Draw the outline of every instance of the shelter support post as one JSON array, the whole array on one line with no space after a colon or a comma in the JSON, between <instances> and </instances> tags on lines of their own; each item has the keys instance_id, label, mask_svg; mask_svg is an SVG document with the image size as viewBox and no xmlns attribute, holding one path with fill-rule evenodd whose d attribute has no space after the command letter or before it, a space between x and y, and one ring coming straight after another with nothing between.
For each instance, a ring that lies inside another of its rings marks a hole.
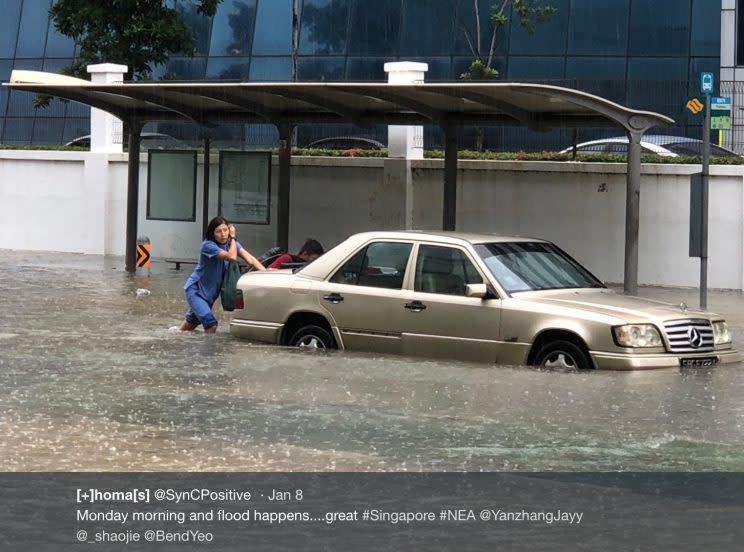
<instances>
[{"instance_id":1,"label":"shelter support post","mask_svg":"<svg viewBox=\"0 0 744 552\"><path fill-rule=\"evenodd\" d=\"M289 124L281 124L277 125L279 132L279 150L278 157L279 164L278 187L277 196L278 200L277 213L277 245L287 251L289 251L289 229L290 207L290 181L291 159L291 139L293 126Z\"/></svg>"},{"instance_id":2,"label":"shelter support post","mask_svg":"<svg viewBox=\"0 0 744 552\"><path fill-rule=\"evenodd\" d=\"M128 126L128 173L126 219L125 267L126 271L134 273L136 269L136 248L138 217L139 191L140 145L140 135L143 125L141 121L135 120L130 120Z\"/></svg>"},{"instance_id":3,"label":"shelter support post","mask_svg":"<svg viewBox=\"0 0 744 552\"><path fill-rule=\"evenodd\" d=\"M458 156L457 129L455 125L449 124L444 127L446 145L445 146L444 174L443 197L443 216L442 229L446 231L456 231L457 173L457 160Z\"/></svg>"},{"instance_id":4,"label":"shelter support post","mask_svg":"<svg viewBox=\"0 0 744 552\"><path fill-rule=\"evenodd\" d=\"M624 293L630 295L637 295L638 289L638 266L640 206L640 187L641 173L640 168L641 148L640 143L643 132L628 130L627 134L629 138L627 164L626 211L625 228L626 226L625 243L624 281Z\"/></svg>"},{"instance_id":5,"label":"shelter support post","mask_svg":"<svg viewBox=\"0 0 744 552\"><path fill-rule=\"evenodd\" d=\"M206 232L209 221L209 202L210 182L211 140L209 136L205 135L203 138L204 151L203 172L203 196L202 219L202 236L206 236Z\"/></svg>"}]
</instances>

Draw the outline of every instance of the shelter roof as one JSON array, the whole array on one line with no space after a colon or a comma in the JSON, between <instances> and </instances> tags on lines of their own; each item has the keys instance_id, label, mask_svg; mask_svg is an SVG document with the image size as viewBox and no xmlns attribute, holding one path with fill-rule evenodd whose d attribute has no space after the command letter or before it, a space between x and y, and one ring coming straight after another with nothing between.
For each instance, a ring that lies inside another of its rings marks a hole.
<instances>
[{"instance_id":1,"label":"shelter roof","mask_svg":"<svg viewBox=\"0 0 744 552\"><path fill-rule=\"evenodd\" d=\"M538 131L558 127L591 127L618 126L642 132L653 126L672 123L672 119L658 113L631 109L601 97L576 90L551 85L507 82L472 82L397 84L365 82L147 82L97 83L56 74L32 71L14 70L6 86L12 90L23 90L77 101L106 111L122 119L145 121L170 120L190 120L208 127L229 122L282 124L351 122L363 126L375 124L506 125L525 126Z\"/></svg>"}]
</instances>

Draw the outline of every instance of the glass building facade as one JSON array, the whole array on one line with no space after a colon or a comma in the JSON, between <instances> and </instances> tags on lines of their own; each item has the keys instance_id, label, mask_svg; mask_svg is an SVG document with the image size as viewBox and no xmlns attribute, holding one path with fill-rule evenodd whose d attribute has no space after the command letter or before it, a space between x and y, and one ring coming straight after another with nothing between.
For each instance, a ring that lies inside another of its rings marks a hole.
<instances>
[{"instance_id":1,"label":"glass building facade","mask_svg":"<svg viewBox=\"0 0 744 552\"><path fill-rule=\"evenodd\" d=\"M473 59L463 28L474 34L473 0L296 0L300 39L294 53L292 37L292 0L223 0L213 18L197 15L195 2L179 0L174 3L194 34L196 53L193 57L173 56L165 66L155 68L153 77L186 80L267 80L386 81L383 63L398 60L428 62L427 81L456 81ZM497 34L494 66L503 80L553 83L596 93L631 107L662 112L678 121L674 133L699 135L699 121L683 110L688 96L697 92L700 71L718 72L720 55L720 2L708 0L549 0L556 10L549 22L536 27L532 35L511 20ZM55 30L47 15L52 0L5 0L0 26L0 81L8 81L12 68L57 72L75 58L75 43ZM33 94L0 90L0 143L58 145L89 132L88 108L77 103L54 101L46 109L33 109ZM488 129L487 145L554 149L565 143L571 131L555 131L534 139L525 128ZM236 141L273 139L273 128L218 128L216 138ZM490 43L489 10L493 0L483 0L480 18L483 29L481 48L486 52ZM300 141L348 130L317 128L301 128ZM197 130L161 124L156 129L184 138L195 137ZM436 148L439 137L437 128L427 130L427 141ZM581 130L581 139L591 139L599 131Z\"/></svg>"}]
</instances>

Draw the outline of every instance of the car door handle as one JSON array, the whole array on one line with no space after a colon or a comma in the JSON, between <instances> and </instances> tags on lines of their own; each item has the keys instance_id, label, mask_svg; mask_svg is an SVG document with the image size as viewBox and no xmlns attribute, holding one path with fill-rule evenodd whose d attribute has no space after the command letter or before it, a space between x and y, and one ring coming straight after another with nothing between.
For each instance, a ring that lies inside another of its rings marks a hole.
<instances>
[{"instance_id":1,"label":"car door handle","mask_svg":"<svg viewBox=\"0 0 744 552\"><path fill-rule=\"evenodd\" d=\"M331 293L331 294L323 296L323 299L333 304L337 304L343 301L344 297L338 293Z\"/></svg>"},{"instance_id":2,"label":"car door handle","mask_svg":"<svg viewBox=\"0 0 744 552\"><path fill-rule=\"evenodd\" d=\"M405 304L404 308L408 309L412 312L420 312L426 309L427 307L420 301L416 300Z\"/></svg>"}]
</instances>

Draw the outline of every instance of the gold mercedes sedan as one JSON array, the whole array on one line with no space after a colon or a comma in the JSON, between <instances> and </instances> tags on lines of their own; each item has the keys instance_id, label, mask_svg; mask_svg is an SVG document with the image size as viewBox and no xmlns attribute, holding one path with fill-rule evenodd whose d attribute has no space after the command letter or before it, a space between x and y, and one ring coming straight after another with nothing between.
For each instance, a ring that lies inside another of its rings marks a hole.
<instances>
[{"instance_id":1,"label":"gold mercedes sedan","mask_svg":"<svg viewBox=\"0 0 744 552\"><path fill-rule=\"evenodd\" d=\"M237 282L244 306L235 310L229 329L236 337L290 346L325 349L333 348L480 361L505 365L531 365L569 369L639 369L688 366L709 366L740 361L725 320L712 313L615 293L553 243L537 239L443 232L383 231L355 234L304 268L247 273Z\"/></svg>"}]
</instances>

